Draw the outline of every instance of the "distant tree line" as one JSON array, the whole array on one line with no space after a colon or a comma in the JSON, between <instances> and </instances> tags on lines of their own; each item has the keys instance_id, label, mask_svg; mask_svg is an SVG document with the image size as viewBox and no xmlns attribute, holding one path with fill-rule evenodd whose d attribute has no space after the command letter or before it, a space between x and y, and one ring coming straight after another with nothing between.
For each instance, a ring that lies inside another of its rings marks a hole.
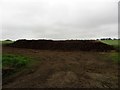
<instances>
[{"instance_id":1,"label":"distant tree line","mask_svg":"<svg viewBox=\"0 0 120 90\"><path fill-rule=\"evenodd\" d=\"M7 39L4 41L11 41L13 40Z\"/></svg>"},{"instance_id":2,"label":"distant tree line","mask_svg":"<svg viewBox=\"0 0 120 90\"><path fill-rule=\"evenodd\" d=\"M79 40L120 40L120 38L102 38L98 39L67 39L71 41L74 40L72 41ZM14 40L7 39L5 40L3 41L12 41ZM37 39L40 40L49 40L47 39ZM17 39L20 40L28 40L26 39ZM32 40L34 40L33 38Z\"/></svg>"},{"instance_id":3,"label":"distant tree line","mask_svg":"<svg viewBox=\"0 0 120 90\"><path fill-rule=\"evenodd\" d=\"M100 39L96 39L99 40L120 40L120 38L116 39L118 38L102 38Z\"/></svg>"}]
</instances>

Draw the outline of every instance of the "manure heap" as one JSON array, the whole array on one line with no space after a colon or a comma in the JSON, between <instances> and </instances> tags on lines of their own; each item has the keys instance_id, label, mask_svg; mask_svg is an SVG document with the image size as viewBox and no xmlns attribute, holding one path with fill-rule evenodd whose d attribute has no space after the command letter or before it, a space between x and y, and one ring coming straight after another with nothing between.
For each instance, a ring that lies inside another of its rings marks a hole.
<instances>
[{"instance_id":1,"label":"manure heap","mask_svg":"<svg viewBox=\"0 0 120 90\"><path fill-rule=\"evenodd\" d=\"M93 40L63 40L59 41L47 40L17 40L17 41L11 44L9 44L9 46L19 48L35 49L44 50L63 50L67 51L65 50L76 51L107 51L114 50L113 46L105 44L99 41Z\"/></svg>"}]
</instances>

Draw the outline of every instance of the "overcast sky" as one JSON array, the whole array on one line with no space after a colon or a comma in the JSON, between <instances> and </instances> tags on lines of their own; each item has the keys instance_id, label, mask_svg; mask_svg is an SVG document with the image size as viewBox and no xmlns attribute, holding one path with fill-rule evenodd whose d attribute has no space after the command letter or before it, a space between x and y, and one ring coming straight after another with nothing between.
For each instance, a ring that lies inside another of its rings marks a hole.
<instances>
[{"instance_id":1,"label":"overcast sky","mask_svg":"<svg viewBox=\"0 0 120 90\"><path fill-rule=\"evenodd\" d=\"M2 3L2 12L2 17L1 19L0 17L0 22L2 25L2 38L0 38L1 39L10 39L14 40L21 39L91 39L109 37L113 38L117 38L118 36L118 1L120 0L3 0L0 4L1 5ZM2 22L1 21L2 18Z\"/></svg>"}]
</instances>

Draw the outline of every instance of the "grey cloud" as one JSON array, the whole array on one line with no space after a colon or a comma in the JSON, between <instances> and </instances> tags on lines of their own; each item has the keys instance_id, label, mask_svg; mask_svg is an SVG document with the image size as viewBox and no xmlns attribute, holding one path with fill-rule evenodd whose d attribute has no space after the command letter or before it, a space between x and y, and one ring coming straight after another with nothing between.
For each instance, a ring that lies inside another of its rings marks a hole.
<instances>
[{"instance_id":1,"label":"grey cloud","mask_svg":"<svg viewBox=\"0 0 120 90\"><path fill-rule=\"evenodd\" d=\"M6 0L3 4L3 12L2 31L3 29L2 38L5 39L7 38L14 39L24 38L28 39L32 38L36 39L41 38L62 39L70 39L75 38L73 39L92 38L111 37L117 37L118 33L117 32L117 21L118 17L117 10L118 9L117 4L117 0L116 1L116 2L113 2L113 0L107 1L109 0L90 0L93 2L87 2L88 0L84 0L87 1L81 0L32 0L26 1L28 0L22 0L18 2L14 0Z\"/></svg>"}]
</instances>

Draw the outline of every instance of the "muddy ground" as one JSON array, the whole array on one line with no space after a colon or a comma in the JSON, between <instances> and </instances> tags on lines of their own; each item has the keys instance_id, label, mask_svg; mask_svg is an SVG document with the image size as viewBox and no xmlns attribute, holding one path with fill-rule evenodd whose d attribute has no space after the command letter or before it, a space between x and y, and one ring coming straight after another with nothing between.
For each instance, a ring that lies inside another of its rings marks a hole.
<instances>
[{"instance_id":1,"label":"muddy ground","mask_svg":"<svg viewBox=\"0 0 120 90\"><path fill-rule=\"evenodd\" d=\"M118 86L118 64L113 62L110 60L104 60L102 59L102 55L108 52L94 52L74 51L70 52L58 51L44 50L24 49L8 47L3 47L3 54L18 54L27 56L31 57L34 61L30 66L29 68L26 68L15 74L3 80L3 88L57 88L55 87L62 88L67 88L65 87L74 88L117 88Z\"/></svg>"}]
</instances>

